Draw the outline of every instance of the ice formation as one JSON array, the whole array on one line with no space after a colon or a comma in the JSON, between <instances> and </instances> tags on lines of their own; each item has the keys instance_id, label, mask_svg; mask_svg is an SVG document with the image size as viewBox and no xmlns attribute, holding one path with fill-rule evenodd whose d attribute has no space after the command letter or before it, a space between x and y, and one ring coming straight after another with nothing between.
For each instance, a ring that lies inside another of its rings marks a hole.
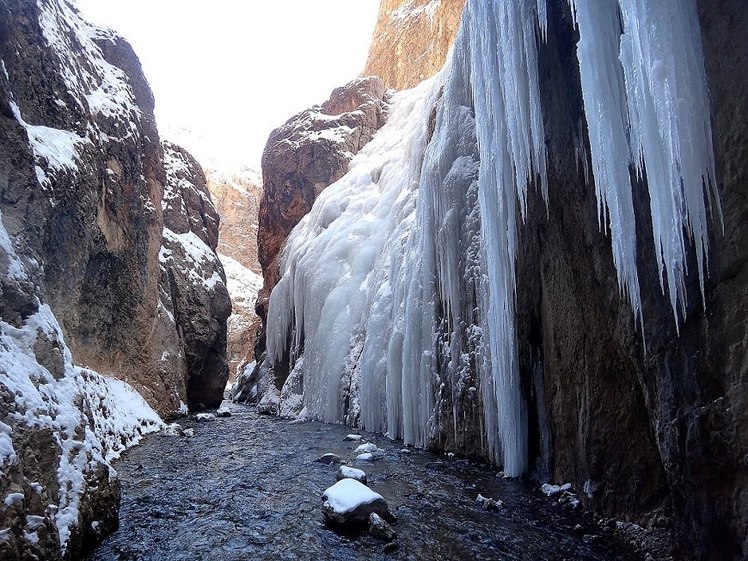
<instances>
[{"instance_id":1,"label":"ice formation","mask_svg":"<svg viewBox=\"0 0 748 561\"><path fill-rule=\"evenodd\" d=\"M719 200L716 189L708 94L698 18L693 1L673 0L650 2L643 0L570 0L579 31L578 57L599 209L602 220L608 213L614 258L621 288L629 294L636 315L642 314L636 266L636 226L629 169L633 164L639 177L645 176L650 200L654 246L663 290L667 289L677 326L680 312L685 315L688 235L695 247L701 291L703 296L708 242L708 214L705 199L705 188L719 211Z\"/></svg>"},{"instance_id":2,"label":"ice formation","mask_svg":"<svg viewBox=\"0 0 748 561\"><path fill-rule=\"evenodd\" d=\"M537 54L548 28L545 1L484 2L469 0L450 60L438 76L393 98L389 121L352 161L349 173L322 193L312 210L291 233L284 254L281 279L271 296L268 318L268 363L296 362L303 353L303 402L313 417L329 422L346 421L423 447L448 425L460 440L460 403L469 403L479 388L483 416L481 424L488 456L502 465L506 476L518 476L527 469L527 413L520 385L515 319L515 259L518 223L525 216L528 189L538 188L547 202L545 137L540 100ZM693 235L702 279L707 242L704 185L714 184L709 115L698 24L692 2L647 3L643 0L571 0L580 34L578 53L601 226L609 227L619 284L640 319L641 309L630 164L647 176L658 261L670 291L673 308L682 303L686 256L684 229Z\"/></svg>"}]
</instances>

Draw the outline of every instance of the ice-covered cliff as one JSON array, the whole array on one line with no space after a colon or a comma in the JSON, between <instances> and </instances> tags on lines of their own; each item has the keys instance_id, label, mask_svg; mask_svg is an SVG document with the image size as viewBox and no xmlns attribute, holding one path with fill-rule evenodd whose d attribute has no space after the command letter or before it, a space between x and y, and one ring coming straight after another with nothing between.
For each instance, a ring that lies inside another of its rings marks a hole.
<instances>
[{"instance_id":1,"label":"ice-covered cliff","mask_svg":"<svg viewBox=\"0 0 748 561\"><path fill-rule=\"evenodd\" d=\"M745 370L746 287L733 279L743 274L748 249L740 241L745 233L745 127L729 120L729 112L745 110L746 92L744 74L726 70L723 58L746 63L745 48L726 41L747 28L738 3L520 0L501 3L468 1L452 57L441 74L415 89L395 95L388 122L351 162L350 172L324 191L288 238L268 313L266 374L257 385L269 408L290 414L303 407L314 418L360 425L415 444L488 457L514 477L533 470L540 479L573 480L590 506L654 526L672 518L675 542L696 548L698 557L739 559L747 547L748 504L734 494L746 481L746 439L736 429L746 419Z\"/></svg>"}]
</instances>

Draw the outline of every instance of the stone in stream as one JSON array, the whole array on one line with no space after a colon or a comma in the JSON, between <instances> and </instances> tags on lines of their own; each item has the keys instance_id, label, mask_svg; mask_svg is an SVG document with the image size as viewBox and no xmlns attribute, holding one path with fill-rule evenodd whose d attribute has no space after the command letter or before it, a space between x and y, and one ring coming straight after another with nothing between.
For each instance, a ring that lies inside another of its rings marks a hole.
<instances>
[{"instance_id":1,"label":"stone in stream","mask_svg":"<svg viewBox=\"0 0 748 561\"><path fill-rule=\"evenodd\" d=\"M369 517L369 533L374 537L390 543L392 541L397 537L395 530L380 516L376 513L372 512Z\"/></svg>"},{"instance_id":2,"label":"stone in stream","mask_svg":"<svg viewBox=\"0 0 748 561\"><path fill-rule=\"evenodd\" d=\"M215 415L218 417L223 418L231 417L232 413L228 407L222 407L217 410Z\"/></svg>"},{"instance_id":3,"label":"stone in stream","mask_svg":"<svg viewBox=\"0 0 748 561\"><path fill-rule=\"evenodd\" d=\"M344 441L361 441L363 438L363 436L359 434L349 434L344 437Z\"/></svg>"},{"instance_id":4,"label":"stone in stream","mask_svg":"<svg viewBox=\"0 0 748 561\"><path fill-rule=\"evenodd\" d=\"M478 494L476 501L481 507L483 510L490 511L497 511L503 506L503 502L500 500L495 500L492 498L485 497L480 494Z\"/></svg>"},{"instance_id":5,"label":"stone in stream","mask_svg":"<svg viewBox=\"0 0 748 561\"><path fill-rule=\"evenodd\" d=\"M339 464L343 464L345 462L338 455L331 453L326 453L314 462L321 463L327 465Z\"/></svg>"},{"instance_id":6,"label":"stone in stream","mask_svg":"<svg viewBox=\"0 0 748 561\"><path fill-rule=\"evenodd\" d=\"M355 531L368 527L370 515L375 513L384 520L389 521L395 520L389 510L387 503L382 496L356 480L347 478L339 481L324 492L322 498L324 502L322 510L326 520L334 529L344 531Z\"/></svg>"},{"instance_id":7,"label":"stone in stream","mask_svg":"<svg viewBox=\"0 0 748 561\"><path fill-rule=\"evenodd\" d=\"M365 472L361 470L354 468L348 466L342 465L339 470L336 477L338 481L346 478L355 480L365 485L367 484L367 476Z\"/></svg>"},{"instance_id":8,"label":"stone in stream","mask_svg":"<svg viewBox=\"0 0 748 561\"><path fill-rule=\"evenodd\" d=\"M196 420L199 422L207 422L214 421L215 419L215 415L211 413L198 413L196 416Z\"/></svg>"}]
</instances>

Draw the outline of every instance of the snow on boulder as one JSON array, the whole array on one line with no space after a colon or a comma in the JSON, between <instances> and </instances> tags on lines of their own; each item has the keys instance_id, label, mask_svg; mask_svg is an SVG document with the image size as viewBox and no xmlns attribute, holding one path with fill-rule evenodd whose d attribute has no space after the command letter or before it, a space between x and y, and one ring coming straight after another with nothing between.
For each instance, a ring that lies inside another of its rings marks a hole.
<instances>
[{"instance_id":1,"label":"snow on boulder","mask_svg":"<svg viewBox=\"0 0 748 561\"><path fill-rule=\"evenodd\" d=\"M343 465L340 468L337 475L337 480L350 479L356 480L365 485L367 484L367 476L365 472L359 469L358 469Z\"/></svg>"},{"instance_id":2,"label":"snow on boulder","mask_svg":"<svg viewBox=\"0 0 748 561\"><path fill-rule=\"evenodd\" d=\"M384 498L358 481L346 478L339 481L324 492L322 496L323 502L323 513L327 522L337 529L348 530L355 530L368 526L370 514L375 513L383 519L389 521L395 521Z\"/></svg>"},{"instance_id":3,"label":"snow on boulder","mask_svg":"<svg viewBox=\"0 0 748 561\"><path fill-rule=\"evenodd\" d=\"M369 453L376 453L379 449L375 444L371 443L367 443L358 446L354 451L356 454Z\"/></svg>"},{"instance_id":4,"label":"snow on boulder","mask_svg":"<svg viewBox=\"0 0 748 561\"><path fill-rule=\"evenodd\" d=\"M199 422L207 422L214 421L215 419L215 415L211 413L198 413L196 416L196 420Z\"/></svg>"},{"instance_id":5,"label":"snow on boulder","mask_svg":"<svg viewBox=\"0 0 748 561\"><path fill-rule=\"evenodd\" d=\"M345 436L344 441L361 441L363 438L363 436L359 434L349 434Z\"/></svg>"}]
</instances>

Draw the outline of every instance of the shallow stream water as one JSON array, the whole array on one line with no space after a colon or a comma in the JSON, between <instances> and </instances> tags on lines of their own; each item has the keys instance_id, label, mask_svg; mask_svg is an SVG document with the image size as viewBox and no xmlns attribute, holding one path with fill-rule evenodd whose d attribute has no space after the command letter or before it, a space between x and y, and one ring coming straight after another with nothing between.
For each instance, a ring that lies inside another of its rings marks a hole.
<instances>
[{"instance_id":1,"label":"shallow stream water","mask_svg":"<svg viewBox=\"0 0 748 561\"><path fill-rule=\"evenodd\" d=\"M626 545L607 535L580 512L545 497L536 486L503 479L489 466L405 448L385 437L361 433L387 452L384 458L375 462L352 461L352 465L367 472L370 487L384 496L396 517L397 549L384 553L384 543L366 534L355 537L339 535L325 527L321 511L321 493L336 481L337 466L314 462L329 451L351 461L358 442L343 441L350 427L309 422L300 424L257 414L253 408L231 404L232 416L208 422L183 419L182 426L194 429L194 437L186 438L157 434L147 437L141 445L129 451L116 466L122 482L121 527L92 554L91 561L264 560L420 560L631 561L637 558ZM476 502L477 493L504 501L499 512L483 511Z\"/></svg>"}]
</instances>

